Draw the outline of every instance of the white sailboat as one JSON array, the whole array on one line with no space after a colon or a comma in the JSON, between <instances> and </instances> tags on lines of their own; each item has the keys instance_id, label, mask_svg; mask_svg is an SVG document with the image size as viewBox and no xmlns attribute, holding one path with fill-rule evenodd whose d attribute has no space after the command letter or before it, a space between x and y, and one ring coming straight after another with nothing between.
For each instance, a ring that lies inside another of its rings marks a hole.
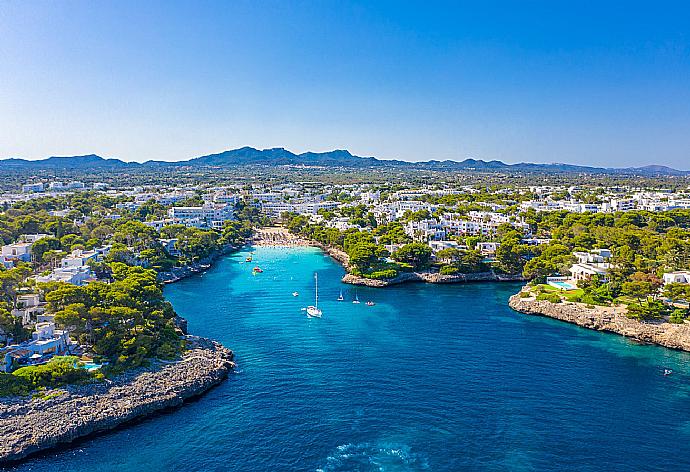
<instances>
[{"instance_id":1,"label":"white sailboat","mask_svg":"<svg viewBox=\"0 0 690 472\"><path fill-rule=\"evenodd\" d=\"M307 314L310 318L316 317L322 318L322 311L318 307L318 274L316 273L314 274L315 282L315 304L312 306L308 306L306 310Z\"/></svg>"},{"instance_id":2,"label":"white sailboat","mask_svg":"<svg viewBox=\"0 0 690 472\"><path fill-rule=\"evenodd\" d=\"M360 302L357 294L355 291L355 297L353 301L351 302L354 304L359 304Z\"/></svg>"},{"instance_id":3,"label":"white sailboat","mask_svg":"<svg viewBox=\"0 0 690 472\"><path fill-rule=\"evenodd\" d=\"M337 299L337 301L344 301L344 297L342 291L343 290L341 290Z\"/></svg>"}]
</instances>

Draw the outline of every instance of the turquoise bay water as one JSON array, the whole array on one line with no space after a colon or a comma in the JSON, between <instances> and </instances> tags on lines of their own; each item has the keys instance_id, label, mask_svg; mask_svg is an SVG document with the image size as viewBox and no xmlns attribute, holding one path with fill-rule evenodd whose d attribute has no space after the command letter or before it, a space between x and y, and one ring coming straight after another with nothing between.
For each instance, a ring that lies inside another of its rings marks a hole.
<instances>
[{"instance_id":1,"label":"turquoise bay water","mask_svg":"<svg viewBox=\"0 0 690 472\"><path fill-rule=\"evenodd\" d=\"M230 379L201 398L174 411L26 462L12 470L109 471L156 470L193 471L359 471L684 470L690 470L690 355L657 347L637 345L619 336L589 331L557 321L512 313L506 299L519 288L513 284L480 284L445 286L411 285L379 289L358 289L361 305L350 304L354 290L338 282L344 271L316 249L257 248L253 263L244 263L247 252L229 256L205 274L166 287L166 294L180 314L188 319L190 332L218 339L237 352L238 371ZM318 271L323 319L308 319L301 308L313 302L313 271ZM251 275L254 264L264 268L263 274ZM347 302L335 301L342 288ZM663 377L663 368L674 369L672 376ZM375 307L365 306L366 299L376 301Z\"/></svg>"}]
</instances>

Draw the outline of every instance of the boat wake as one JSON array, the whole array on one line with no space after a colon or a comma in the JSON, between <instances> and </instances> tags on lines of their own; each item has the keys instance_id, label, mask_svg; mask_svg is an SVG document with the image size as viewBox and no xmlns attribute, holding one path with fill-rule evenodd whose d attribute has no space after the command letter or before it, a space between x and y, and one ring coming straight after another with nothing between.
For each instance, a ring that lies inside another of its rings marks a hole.
<instances>
[{"instance_id":1,"label":"boat wake","mask_svg":"<svg viewBox=\"0 0 690 472\"><path fill-rule=\"evenodd\" d=\"M359 444L347 444L338 446L334 452L326 458L326 463L321 467L316 472L360 471L407 471L430 470L427 458L422 455L411 451L408 445L382 443L378 444L361 443Z\"/></svg>"}]
</instances>

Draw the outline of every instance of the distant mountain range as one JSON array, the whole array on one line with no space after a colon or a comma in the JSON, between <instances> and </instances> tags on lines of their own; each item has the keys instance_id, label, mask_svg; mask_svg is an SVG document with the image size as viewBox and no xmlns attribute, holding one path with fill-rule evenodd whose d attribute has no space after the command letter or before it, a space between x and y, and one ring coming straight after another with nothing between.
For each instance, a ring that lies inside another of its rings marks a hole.
<instances>
[{"instance_id":1,"label":"distant mountain range","mask_svg":"<svg viewBox=\"0 0 690 472\"><path fill-rule=\"evenodd\" d=\"M624 168L604 168L555 163L551 164L537 164L529 163L507 164L497 160L488 161L469 159L458 161L447 160L441 161L434 160L419 162L413 162L397 160L383 160L372 157L355 156L346 150L337 150L319 153L311 152L296 154L282 148L260 150L249 147L242 148L198 157L183 161L172 162L162 161L148 161L144 163L126 162L116 159L106 159L96 155L53 157L34 161L16 158L0 160L0 167L31 170L67 170L128 169L189 166L194 167L228 167L250 165L280 166L285 165L317 166L351 168L392 168L449 171L516 172L549 173L577 173L635 175L653 176L690 175L690 171L683 171L660 165Z\"/></svg>"}]
</instances>

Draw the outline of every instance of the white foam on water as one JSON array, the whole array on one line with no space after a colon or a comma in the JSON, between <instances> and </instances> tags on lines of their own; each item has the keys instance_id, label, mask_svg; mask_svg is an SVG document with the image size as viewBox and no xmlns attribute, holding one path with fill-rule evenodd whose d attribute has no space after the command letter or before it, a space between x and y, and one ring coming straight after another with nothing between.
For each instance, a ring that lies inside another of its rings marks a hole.
<instances>
[{"instance_id":1,"label":"white foam on water","mask_svg":"<svg viewBox=\"0 0 690 472\"><path fill-rule=\"evenodd\" d=\"M327 457L324 465L316 469L317 472L360 471L379 471L383 472L394 471L417 471L430 469L427 458L421 454L413 451L407 445L383 443L363 443L355 444L347 443L336 447L336 451Z\"/></svg>"}]
</instances>

